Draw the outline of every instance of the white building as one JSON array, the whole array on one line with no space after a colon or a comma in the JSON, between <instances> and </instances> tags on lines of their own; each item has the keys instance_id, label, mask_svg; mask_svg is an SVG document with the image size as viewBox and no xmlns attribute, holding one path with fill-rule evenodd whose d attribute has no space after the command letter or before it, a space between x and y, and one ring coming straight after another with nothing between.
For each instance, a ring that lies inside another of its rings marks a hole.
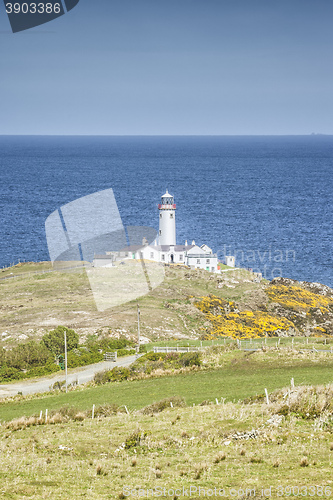
<instances>
[{"instance_id":1,"label":"white building","mask_svg":"<svg viewBox=\"0 0 333 500\"><path fill-rule=\"evenodd\" d=\"M216 254L213 254L212 249L205 244L200 246L196 245L194 239L191 245L187 245L187 240L184 245L176 245L176 226L175 217L176 207L173 196L167 192L162 196L161 202L158 206L159 212L159 232L158 239L154 243L149 245L145 237L142 243L142 246L134 245L126 247L118 252L106 252L108 256L95 256L94 261L94 266L99 267L104 266L111 256L113 260L134 259L141 259L170 264L186 265L193 269L204 269L211 272L218 272L218 259Z\"/></svg>"},{"instance_id":2,"label":"white building","mask_svg":"<svg viewBox=\"0 0 333 500\"><path fill-rule=\"evenodd\" d=\"M159 211L159 245L176 245L176 237L175 216L176 204L174 204L174 200L173 196L169 194L167 189L166 194L161 197L161 204L158 205Z\"/></svg>"}]
</instances>

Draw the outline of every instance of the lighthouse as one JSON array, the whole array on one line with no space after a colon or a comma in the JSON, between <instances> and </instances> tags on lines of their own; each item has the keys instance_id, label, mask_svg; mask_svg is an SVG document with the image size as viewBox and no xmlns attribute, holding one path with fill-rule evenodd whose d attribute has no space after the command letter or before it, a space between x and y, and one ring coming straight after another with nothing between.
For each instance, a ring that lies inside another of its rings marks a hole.
<instances>
[{"instance_id":1,"label":"lighthouse","mask_svg":"<svg viewBox=\"0 0 333 500\"><path fill-rule=\"evenodd\" d=\"M168 193L168 189L166 192L161 198L161 204L158 205L159 211L159 245L176 245L176 237L175 216L176 204L174 203L174 199L172 195Z\"/></svg>"}]
</instances>

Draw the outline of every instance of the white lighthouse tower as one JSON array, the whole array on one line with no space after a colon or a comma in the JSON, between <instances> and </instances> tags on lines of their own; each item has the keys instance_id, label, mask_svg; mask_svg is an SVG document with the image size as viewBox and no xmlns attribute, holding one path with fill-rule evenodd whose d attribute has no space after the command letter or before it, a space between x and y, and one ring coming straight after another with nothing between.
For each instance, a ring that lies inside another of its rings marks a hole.
<instances>
[{"instance_id":1,"label":"white lighthouse tower","mask_svg":"<svg viewBox=\"0 0 333 500\"><path fill-rule=\"evenodd\" d=\"M161 204L158 205L159 211L159 245L176 245L176 238L175 215L176 205L173 196L168 193L168 189L161 199Z\"/></svg>"}]
</instances>

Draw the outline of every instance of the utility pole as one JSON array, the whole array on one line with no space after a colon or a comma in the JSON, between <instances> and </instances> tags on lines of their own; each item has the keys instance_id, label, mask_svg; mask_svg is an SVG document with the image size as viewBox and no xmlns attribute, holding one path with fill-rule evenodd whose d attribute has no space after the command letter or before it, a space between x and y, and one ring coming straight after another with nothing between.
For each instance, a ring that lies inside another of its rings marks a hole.
<instances>
[{"instance_id":1,"label":"utility pole","mask_svg":"<svg viewBox=\"0 0 333 500\"><path fill-rule=\"evenodd\" d=\"M66 394L67 392L68 383L67 380L67 344L66 329L64 332L64 337L65 355L65 384Z\"/></svg>"},{"instance_id":2,"label":"utility pole","mask_svg":"<svg viewBox=\"0 0 333 500\"><path fill-rule=\"evenodd\" d=\"M138 322L138 337L137 352L137 356L139 355L140 343L140 311L139 304L137 304L137 308Z\"/></svg>"}]
</instances>

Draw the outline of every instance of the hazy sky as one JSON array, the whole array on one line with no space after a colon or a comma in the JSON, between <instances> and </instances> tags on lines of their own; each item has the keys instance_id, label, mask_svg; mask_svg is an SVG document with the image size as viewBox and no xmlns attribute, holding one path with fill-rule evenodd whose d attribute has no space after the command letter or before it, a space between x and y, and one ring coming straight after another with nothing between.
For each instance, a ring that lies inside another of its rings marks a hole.
<instances>
[{"instance_id":1,"label":"hazy sky","mask_svg":"<svg viewBox=\"0 0 333 500\"><path fill-rule=\"evenodd\" d=\"M0 134L237 134L299 134L320 133L333 134L333 0L82 0L71 12L45 25L12 35L3 3L0 4L0 91Z\"/></svg>"}]
</instances>

